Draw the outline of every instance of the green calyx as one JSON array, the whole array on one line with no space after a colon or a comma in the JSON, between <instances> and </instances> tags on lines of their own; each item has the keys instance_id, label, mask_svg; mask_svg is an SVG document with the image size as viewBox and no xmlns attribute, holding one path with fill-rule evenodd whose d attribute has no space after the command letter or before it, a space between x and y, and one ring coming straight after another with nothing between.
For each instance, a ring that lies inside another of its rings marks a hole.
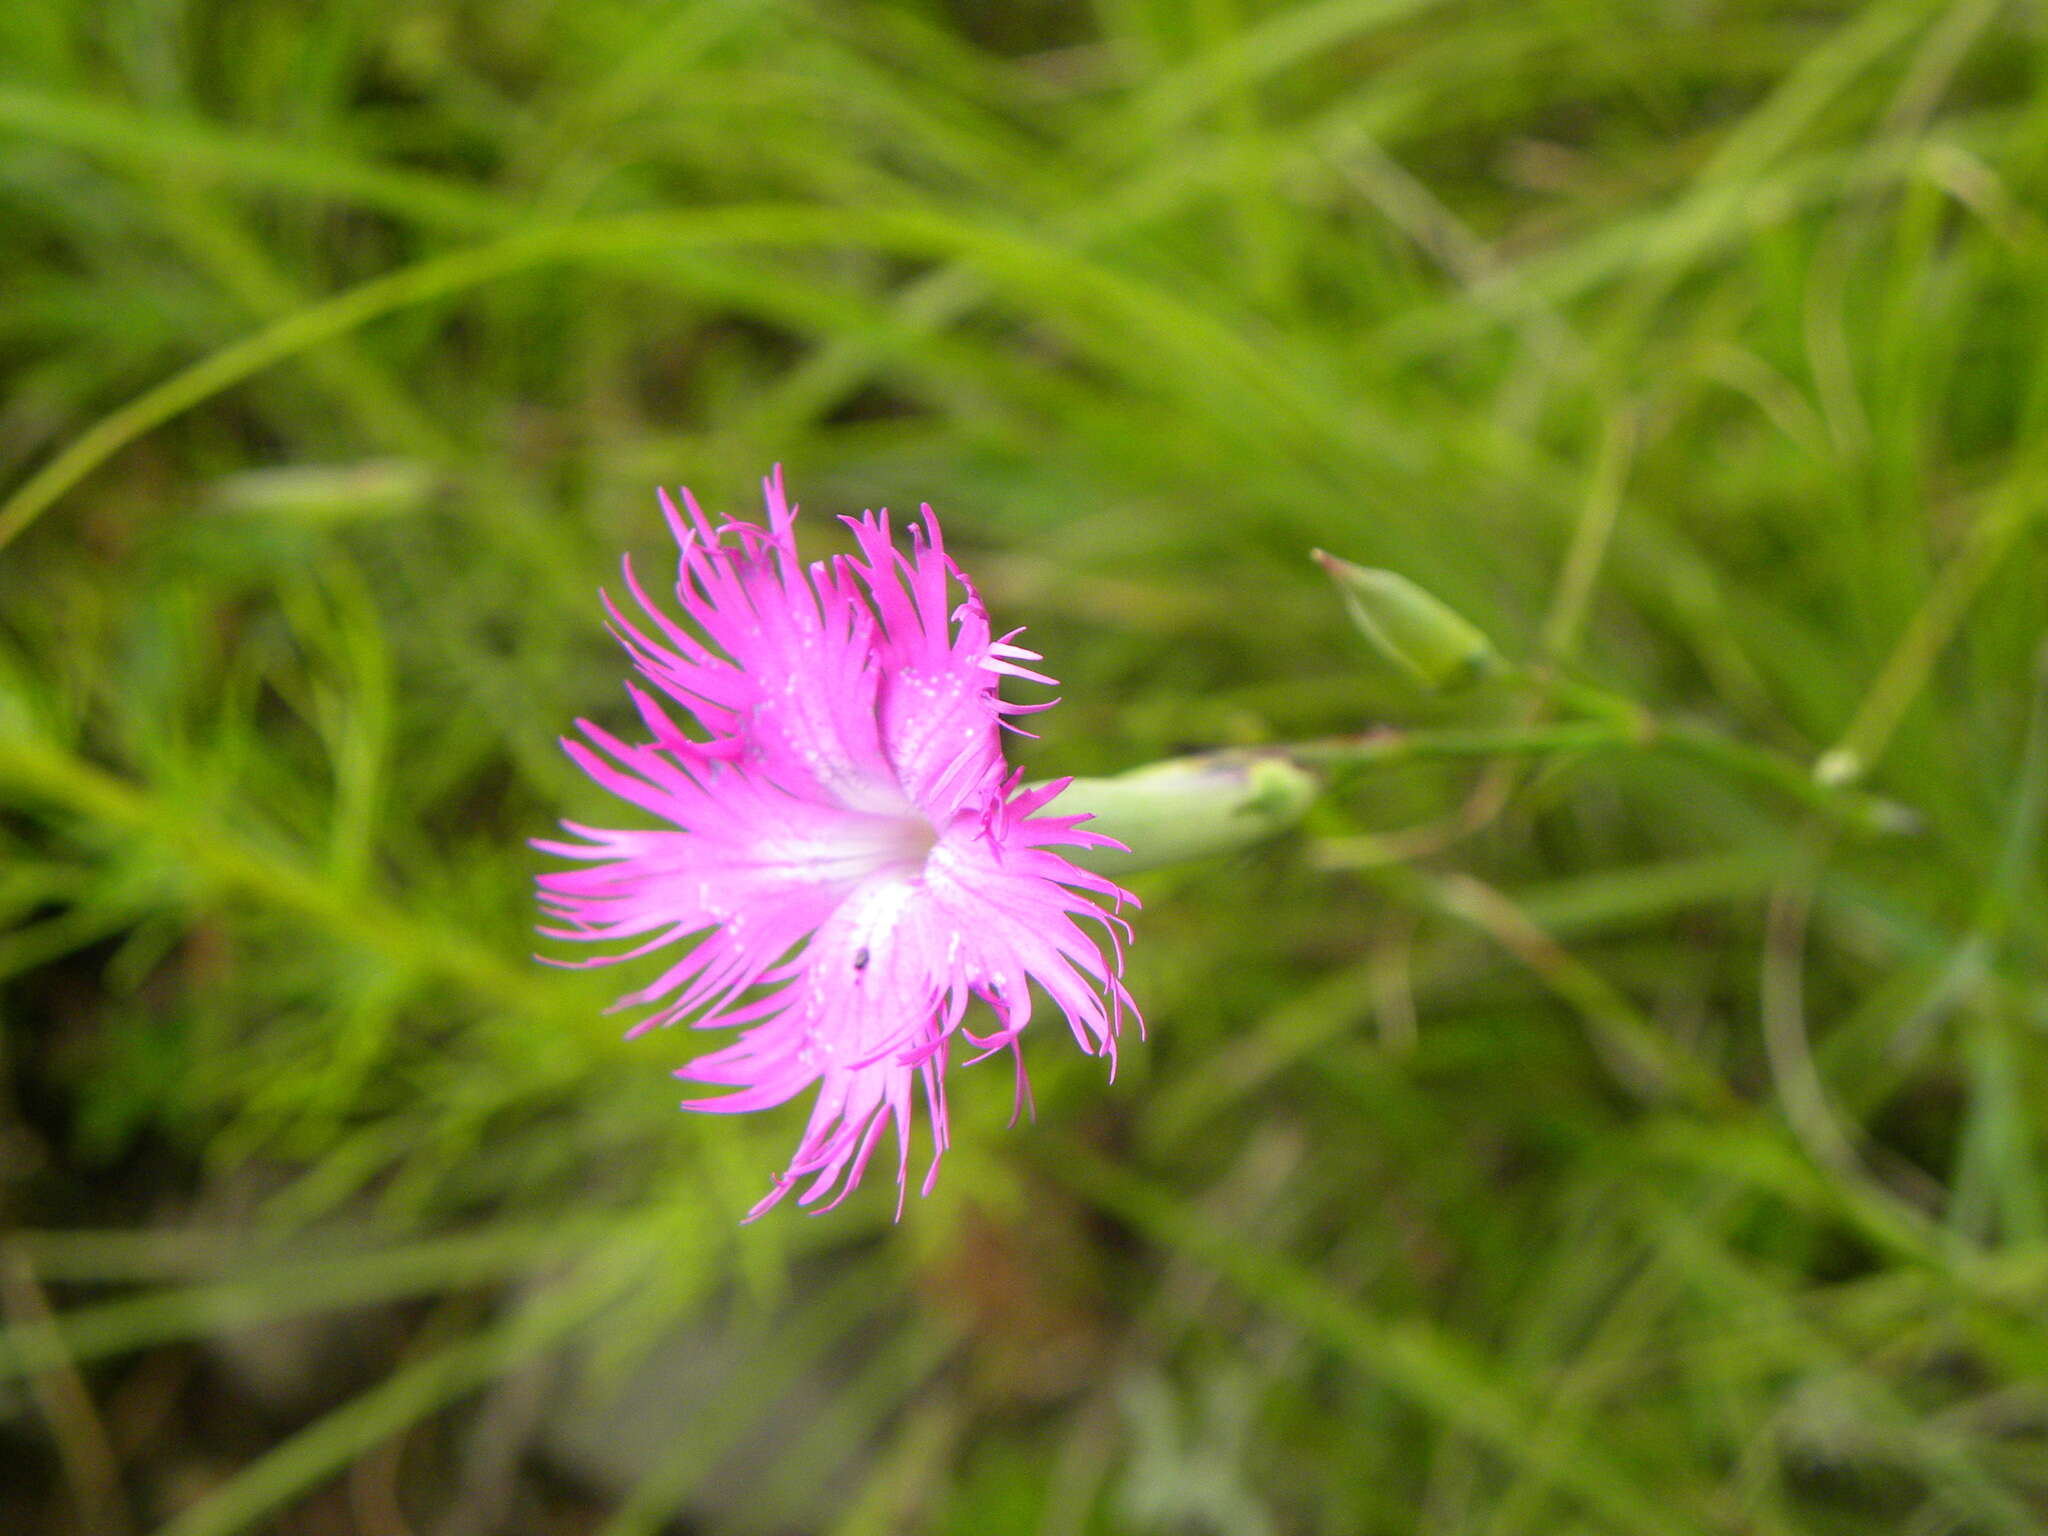
<instances>
[{"instance_id":1,"label":"green calyx","mask_svg":"<svg viewBox=\"0 0 2048 1536\"><path fill-rule=\"evenodd\" d=\"M1250 749L1216 752L1166 760L1113 777L1075 779L1054 803L1057 814L1091 814L1087 828L1127 844L1128 852L1111 849L1074 850L1068 856L1089 869L1116 876L1243 849L1282 832L1300 820L1323 786L1318 776L1277 752Z\"/></svg>"},{"instance_id":2,"label":"green calyx","mask_svg":"<svg viewBox=\"0 0 2048 1536\"><path fill-rule=\"evenodd\" d=\"M1359 566L1316 549L1311 555L1332 578L1354 623L1381 656L1423 686L1438 693L1466 688L1499 672L1503 664L1486 635L1431 594L1393 571Z\"/></svg>"}]
</instances>

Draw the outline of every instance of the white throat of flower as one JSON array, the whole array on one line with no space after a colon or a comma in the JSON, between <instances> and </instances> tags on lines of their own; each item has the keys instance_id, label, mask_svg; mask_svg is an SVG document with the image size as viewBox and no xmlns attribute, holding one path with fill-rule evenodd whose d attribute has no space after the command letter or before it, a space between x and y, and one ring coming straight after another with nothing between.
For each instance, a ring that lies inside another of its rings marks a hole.
<instances>
[{"instance_id":1,"label":"white throat of flower","mask_svg":"<svg viewBox=\"0 0 2048 1536\"><path fill-rule=\"evenodd\" d=\"M816 870L830 879L860 883L880 878L909 880L921 874L941 835L928 816L914 810L889 814L849 812L828 836L819 838L804 851Z\"/></svg>"}]
</instances>

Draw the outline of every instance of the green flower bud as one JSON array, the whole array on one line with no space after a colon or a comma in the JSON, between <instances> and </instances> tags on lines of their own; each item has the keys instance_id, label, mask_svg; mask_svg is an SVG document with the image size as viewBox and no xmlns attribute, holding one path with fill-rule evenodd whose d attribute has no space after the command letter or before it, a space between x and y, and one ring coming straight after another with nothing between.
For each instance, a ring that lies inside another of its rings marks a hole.
<instances>
[{"instance_id":1,"label":"green flower bud","mask_svg":"<svg viewBox=\"0 0 2048 1536\"><path fill-rule=\"evenodd\" d=\"M1166 760L1111 778L1075 779L1050 807L1052 814L1092 814L1085 827L1128 844L1129 852L1107 849L1061 850L1078 864L1113 877L1245 848L1283 831L1300 820L1323 786L1315 775L1279 754L1246 748Z\"/></svg>"},{"instance_id":2,"label":"green flower bud","mask_svg":"<svg viewBox=\"0 0 2048 1536\"><path fill-rule=\"evenodd\" d=\"M1311 555L1333 579L1352 619L1378 653L1427 688L1445 693L1469 686L1497 672L1502 664L1487 636L1431 594L1393 571L1359 566L1317 550Z\"/></svg>"}]
</instances>

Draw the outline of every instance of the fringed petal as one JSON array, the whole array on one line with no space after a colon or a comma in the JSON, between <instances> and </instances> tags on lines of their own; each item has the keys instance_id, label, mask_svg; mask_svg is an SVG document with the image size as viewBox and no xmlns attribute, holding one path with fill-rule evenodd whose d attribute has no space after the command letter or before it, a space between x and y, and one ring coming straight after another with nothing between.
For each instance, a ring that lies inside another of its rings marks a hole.
<instances>
[{"instance_id":1,"label":"fringed petal","mask_svg":"<svg viewBox=\"0 0 2048 1536\"><path fill-rule=\"evenodd\" d=\"M673 619L624 567L635 616L606 597L610 625L651 689L627 686L648 741L631 743L588 721L564 748L594 781L663 824L654 831L563 826L570 838L535 845L574 866L539 876L548 936L623 946L584 963L611 963L677 947L666 968L615 1006L644 1012L632 1032L683 1022L740 1031L676 1075L725 1092L685 1100L685 1108L727 1114L770 1108L816 1088L808 1123L790 1162L749 1220L797 1190L800 1204L830 1209L852 1191L887 1131L895 1131L899 1196L907 1185L915 1097L922 1091L934 1149L921 1187L928 1193L950 1138L945 1089L952 1037L964 1034L981 1058L1006 1049L1016 1055L1018 1107L1030 1103L1018 1039L1032 1016L1034 987L1060 1011L1083 1050L1111 1058L1131 1000L1121 981L1125 891L1053 851L1112 842L1049 810L1065 782L1025 789L1002 760L1004 717L1049 706L1003 702L1002 677L1047 683L1013 633L994 638L979 596L948 555L929 506L899 550L884 511L849 520L857 553L803 566L779 469L764 482L768 526L709 519L688 491L660 502L680 552ZM995 1015L993 1032L977 1036L964 1023L976 998Z\"/></svg>"}]
</instances>

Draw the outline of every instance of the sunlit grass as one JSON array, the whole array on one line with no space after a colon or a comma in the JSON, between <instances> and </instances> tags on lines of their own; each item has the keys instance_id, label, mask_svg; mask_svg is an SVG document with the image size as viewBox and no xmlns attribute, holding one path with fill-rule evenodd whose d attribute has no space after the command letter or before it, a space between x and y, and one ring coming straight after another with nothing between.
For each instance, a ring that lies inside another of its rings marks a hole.
<instances>
[{"instance_id":1,"label":"sunlit grass","mask_svg":"<svg viewBox=\"0 0 2048 1536\"><path fill-rule=\"evenodd\" d=\"M1355 0L975 7L706 3L345 6L14 0L0 16L0 987L13 1106L15 1269L55 1323L12 1307L0 1371L106 1398L141 1351L276 1320L428 1299L380 1375L175 1511L130 1485L141 1528L258 1531L392 1439L549 1358L587 1379L556 1416L598 1424L605 1385L674 1335L740 1341L672 1392L675 1429L599 1495L624 1534L694 1509L706 1530L1994 1532L2048 1531L2042 821L2048 492L2048 113L2037 16L1983 0L1692 7ZM659 562L658 480L740 513L772 461L814 513L931 501L1002 625L1027 623L1065 697L1021 754L1033 773L1106 774L1181 752L1396 727L1540 731L1582 695L1630 700L1661 731L1508 756L1396 754L1348 772L1299 833L1257 853L1146 874L1132 978L1152 1028L1116 1078L1039 1040L1036 1125L1013 1128L1000 1066L960 1075L945 1182L894 1229L882 1179L835 1216L738 1226L802 1121L678 1115L672 1037L621 1043L607 978L532 964L530 838L597 803L554 744L573 717L627 718L595 594L625 548ZM1564 689L1426 697L1372 659L1308 550L1401 571ZM765 1440L785 1453L750 1505L720 1495L722 1458ZM403 1493L425 1530L459 1491L425 1471ZM26 1393L10 1433L78 1432Z\"/></svg>"}]
</instances>

